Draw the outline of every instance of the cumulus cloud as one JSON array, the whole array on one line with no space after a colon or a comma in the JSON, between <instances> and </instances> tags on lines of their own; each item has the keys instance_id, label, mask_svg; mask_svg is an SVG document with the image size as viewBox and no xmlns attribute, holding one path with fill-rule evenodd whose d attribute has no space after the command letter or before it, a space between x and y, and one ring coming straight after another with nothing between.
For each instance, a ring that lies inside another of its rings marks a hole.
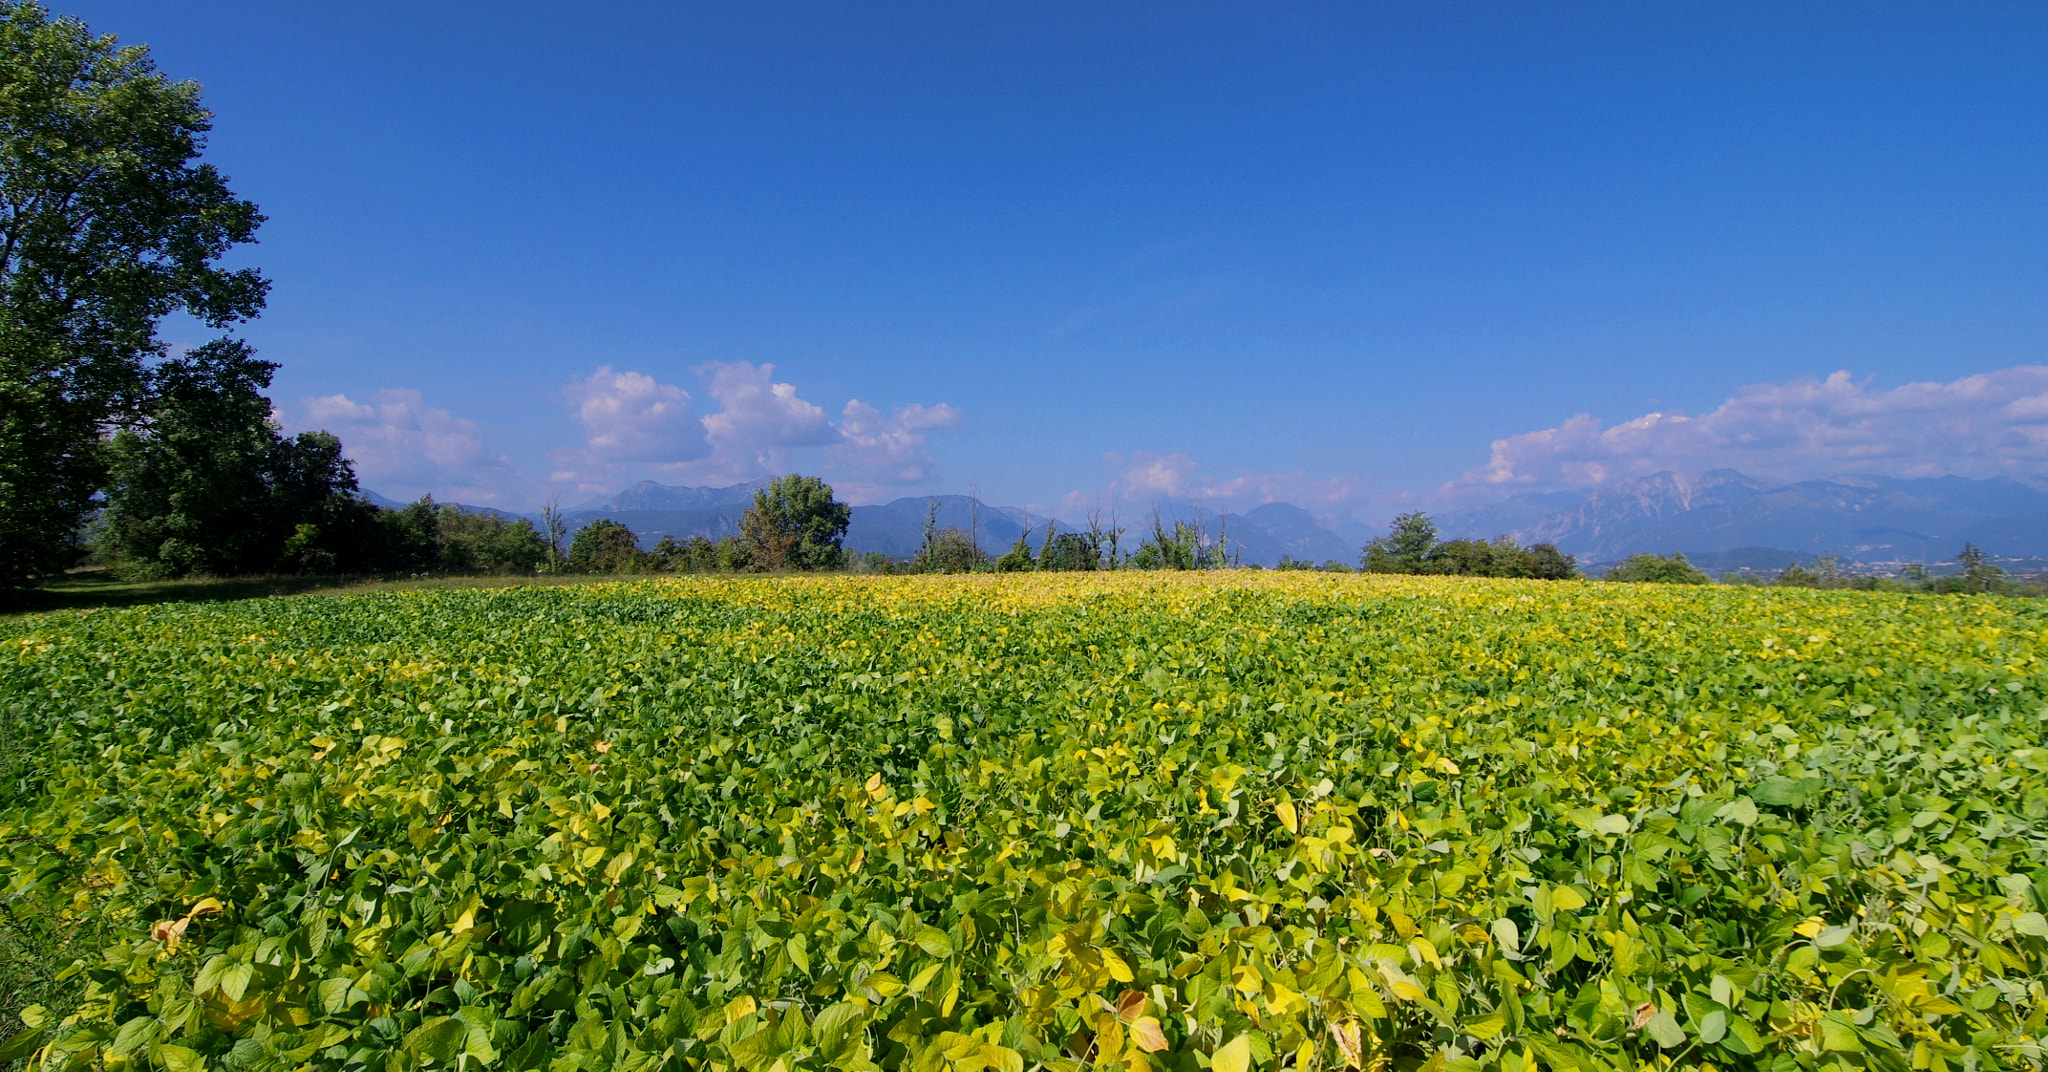
<instances>
[{"instance_id":1,"label":"cumulus cloud","mask_svg":"<svg viewBox=\"0 0 2048 1072\"><path fill-rule=\"evenodd\" d=\"M340 438L363 486L397 498L410 499L429 492L442 498L491 503L516 494L525 477L511 461L484 441L474 422L454 416L449 410L427 405L418 390L392 389L379 391L364 403L339 394L302 400L310 427L326 429Z\"/></svg>"},{"instance_id":2,"label":"cumulus cloud","mask_svg":"<svg viewBox=\"0 0 2048 1072\"><path fill-rule=\"evenodd\" d=\"M607 461L673 463L705 456L709 450L703 425L693 416L691 395L678 386L658 382L654 378L638 372L618 372L606 364L584 379L574 380L563 389L563 396L587 433L586 450Z\"/></svg>"},{"instance_id":3,"label":"cumulus cloud","mask_svg":"<svg viewBox=\"0 0 2048 1072\"><path fill-rule=\"evenodd\" d=\"M960 425L960 413L949 404L905 406L888 415L859 400L849 401L836 425L823 407L801 397L793 384L775 380L773 364L707 363L693 368L715 410L696 417L690 392L647 375L606 366L564 388L563 396L587 433L583 447L555 453L552 481L592 492L615 485L637 470L688 483L729 483L790 471L792 451L822 448L827 473L845 493L858 497L932 478L928 438L934 429Z\"/></svg>"},{"instance_id":4,"label":"cumulus cloud","mask_svg":"<svg viewBox=\"0 0 2048 1072\"><path fill-rule=\"evenodd\" d=\"M1914 383L1882 391L1854 382L1848 373L1747 387L1707 414L1652 413L1610 426L1582 413L1554 427L1495 440L1489 461L1446 487L1448 493L1487 488L1530 490L1588 487L1665 470L1695 472L1728 467L1762 478L1807 479L1838 475L2009 477L2036 479L2048 474L2048 366L2022 365L1942 383Z\"/></svg>"},{"instance_id":5,"label":"cumulus cloud","mask_svg":"<svg viewBox=\"0 0 2048 1072\"><path fill-rule=\"evenodd\" d=\"M962 417L956 408L943 403L933 406L917 404L901 407L885 418L878 409L856 399L846 403L838 429L840 438L829 451L842 470L861 483L873 485L904 485L924 482L932 477L932 460L927 449L928 436L934 429L960 426Z\"/></svg>"},{"instance_id":6,"label":"cumulus cloud","mask_svg":"<svg viewBox=\"0 0 2048 1072\"><path fill-rule=\"evenodd\" d=\"M706 391L722 409L703 418L702 424L714 456L723 471L744 477L782 471L786 466L787 451L794 448L837 444L841 437L822 408L798 396L794 384L774 382L774 364L755 365L748 361L699 365L694 371L707 381Z\"/></svg>"},{"instance_id":7,"label":"cumulus cloud","mask_svg":"<svg viewBox=\"0 0 2048 1072\"><path fill-rule=\"evenodd\" d=\"M1301 505L1334 505L1358 499L1364 492L1363 482L1353 477L1311 478L1301 473L1249 472L1218 480L1201 475L1199 464L1186 453L1133 452L1103 454L1104 461L1116 471L1106 487L1097 492L1072 491L1061 501L1063 511L1084 510L1101 502L1142 504L1164 500L1192 501L1230 510L1283 500Z\"/></svg>"}]
</instances>

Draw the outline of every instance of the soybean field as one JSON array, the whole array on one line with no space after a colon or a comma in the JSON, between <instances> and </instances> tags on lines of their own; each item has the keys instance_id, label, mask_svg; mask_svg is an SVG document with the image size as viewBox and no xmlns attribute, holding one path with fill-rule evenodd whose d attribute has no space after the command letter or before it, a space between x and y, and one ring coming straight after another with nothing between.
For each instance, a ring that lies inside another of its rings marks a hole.
<instances>
[{"instance_id":1,"label":"soybean field","mask_svg":"<svg viewBox=\"0 0 2048 1072\"><path fill-rule=\"evenodd\" d=\"M56 613L0 621L0 927L48 968L0 1042L0 1061L48 1072L858 1070L1645 1069L2039 1069L2048 1023L2048 604L1996 597L1231 572L694 579L579 586L394 592Z\"/></svg>"}]
</instances>

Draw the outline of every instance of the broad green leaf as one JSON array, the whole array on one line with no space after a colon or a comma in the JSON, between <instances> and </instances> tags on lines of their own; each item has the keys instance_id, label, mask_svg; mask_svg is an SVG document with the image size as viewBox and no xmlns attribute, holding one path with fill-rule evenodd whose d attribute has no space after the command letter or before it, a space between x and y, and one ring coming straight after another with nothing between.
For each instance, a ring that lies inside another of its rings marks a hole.
<instances>
[{"instance_id":1,"label":"broad green leaf","mask_svg":"<svg viewBox=\"0 0 2048 1072\"><path fill-rule=\"evenodd\" d=\"M952 955L953 947L950 937L942 930L926 925L918 928L915 938L916 944L928 954L937 957L948 957Z\"/></svg>"},{"instance_id":2,"label":"broad green leaf","mask_svg":"<svg viewBox=\"0 0 2048 1072\"><path fill-rule=\"evenodd\" d=\"M159 1044L151 1048L151 1057L169 1072L202 1072L206 1067L205 1061L198 1052L183 1046L168 1044Z\"/></svg>"},{"instance_id":3,"label":"broad green leaf","mask_svg":"<svg viewBox=\"0 0 2048 1072\"><path fill-rule=\"evenodd\" d=\"M1686 1033L1669 1010L1660 1010L1646 1022L1644 1029L1656 1042L1661 1048L1670 1049L1684 1045L1687 1040Z\"/></svg>"},{"instance_id":4,"label":"broad green leaf","mask_svg":"<svg viewBox=\"0 0 2048 1072\"><path fill-rule=\"evenodd\" d=\"M406 1051L419 1059L439 1063L451 1063L463 1050L469 1031L468 1026L455 1017L439 1016L424 1021L406 1036L404 1046Z\"/></svg>"},{"instance_id":5,"label":"broad green leaf","mask_svg":"<svg viewBox=\"0 0 2048 1072\"><path fill-rule=\"evenodd\" d=\"M811 1025L812 1034L819 1052L834 1056L841 1052L854 1033L858 1031L865 1021L867 1013L865 1006L851 1003L839 1003L821 1010Z\"/></svg>"},{"instance_id":6,"label":"broad green leaf","mask_svg":"<svg viewBox=\"0 0 2048 1072\"><path fill-rule=\"evenodd\" d=\"M254 979L254 965L246 962L228 962L220 971L218 977L219 990L230 1001L239 1002L245 996L248 986Z\"/></svg>"},{"instance_id":7,"label":"broad green leaf","mask_svg":"<svg viewBox=\"0 0 2048 1072\"><path fill-rule=\"evenodd\" d=\"M146 1015L132 1018L121 1026L107 1050L111 1056L124 1057L146 1046L157 1036L160 1025L155 1017Z\"/></svg>"}]
</instances>

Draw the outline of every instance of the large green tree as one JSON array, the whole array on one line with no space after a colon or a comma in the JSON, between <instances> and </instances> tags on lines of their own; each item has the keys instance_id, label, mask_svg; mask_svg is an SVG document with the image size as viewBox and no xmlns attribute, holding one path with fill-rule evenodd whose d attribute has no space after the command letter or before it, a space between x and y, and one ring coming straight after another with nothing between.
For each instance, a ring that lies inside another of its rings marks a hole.
<instances>
[{"instance_id":1,"label":"large green tree","mask_svg":"<svg viewBox=\"0 0 2048 1072\"><path fill-rule=\"evenodd\" d=\"M149 366L167 352L156 331L163 317L181 310L215 329L256 316L269 284L256 270L222 268L218 262L233 245L250 241L263 218L253 204L232 194L223 175L198 160L211 122L196 83L171 80L156 70L145 47L121 45L70 17L52 18L39 3L0 0L0 586L55 571L71 561L76 533L105 477L104 431L138 420L147 394Z\"/></svg>"},{"instance_id":2,"label":"large green tree","mask_svg":"<svg viewBox=\"0 0 2048 1072\"><path fill-rule=\"evenodd\" d=\"M817 477L792 474L777 478L755 493L754 501L742 517L740 535L750 551L755 568L772 571L783 569L817 570L835 568L841 564L841 543L850 523L851 507L835 499L833 489Z\"/></svg>"},{"instance_id":3,"label":"large green tree","mask_svg":"<svg viewBox=\"0 0 2048 1072\"><path fill-rule=\"evenodd\" d=\"M638 573L647 565L645 555L639 550L637 537L625 524L609 519L598 519L578 530L573 540L567 556L569 567L580 572L599 573Z\"/></svg>"},{"instance_id":4,"label":"large green tree","mask_svg":"<svg viewBox=\"0 0 2048 1072\"><path fill-rule=\"evenodd\" d=\"M256 358L247 343L219 340L159 364L151 373L145 418L115 435L105 450L110 461L105 503L94 539L99 550L129 572L145 576L228 575L284 570L359 568L367 564L374 510L358 497L355 477L335 437L318 431L286 439L270 420L270 401L263 395L276 365Z\"/></svg>"},{"instance_id":5,"label":"large green tree","mask_svg":"<svg viewBox=\"0 0 2048 1072\"><path fill-rule=\"evenodd\" d=\"M1388 535L1371 540L1362 551L1361 566L1365 572L1414 574L1428 572L1430 559L1437 547L1437 527L1426 512L1412 511L1396 517L1391 524Z\"/></svg>"}]
</instances>

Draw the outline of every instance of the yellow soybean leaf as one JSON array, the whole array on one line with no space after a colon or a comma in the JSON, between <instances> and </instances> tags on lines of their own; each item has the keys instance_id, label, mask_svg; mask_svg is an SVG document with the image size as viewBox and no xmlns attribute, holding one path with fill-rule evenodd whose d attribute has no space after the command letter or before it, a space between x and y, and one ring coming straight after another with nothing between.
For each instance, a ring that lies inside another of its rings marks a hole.
<instances>
[{"instance_id":1,"label":"yellow soybean leaf","mask_svg":"<svg viewBox=\"0 0 2048 1072\"><path fill-rule=\"evenodd\" d=\"M1555 910L1572 911L1585 907L1588 901L1573 887L1566 885L1561 885L1552 888L1552 902Z\"/></svg>"},{"instance_id":2,"label":"yellow soybean leaf","mask_svg":"<svg viewBox=\"0 0 2048 1072\"><path fill-rule=\"evenodd\" d=\"M1251 1042L1249 1035L1241 1034L1213 1052L1211 1059L1211 1072L1247 1072L1250 1066Z\"/></svg>"},{"instance_id":3,"label":"yellow soybean leaf","mask_svg":"<svg viewBox=\"0 0 2048 1072\"><path fill-rule=\"evenodd\" d=\"M1298 814L1292 801L1281 800L1275 806L1276 813L1281 823L1292 834L1299 834Z\"/></svg>"},{"instance_id":4,"label":"yellow soybean leaf","mask_svg":"<svg viewBox=\"0 0 2048 1072\"><path fill-rule=\"evenodd\" d=\"M1147 1053L1154 1053L1166 1050L1169 1045L1160 1022L1156 1017L1140 1017L1130 1025L1130 1036L1139 1049Z\"/></svg>"},{"instance_id":5,"label":"yellow soybean leaf","mask_svg":"<svg viewBox=\"0 0 2048 1072\"><path fill-rule=\"evenodd\" d=\"M1241 965L1232 972L1233 987L1241 994L1247 996L1260 992L1263 988L1263 979L1257 969L1249 965Z\"/></svg>"},{"instance_id":6,"label":"yellow soybean leaf","mask_svg":"<svg viewBox=\"0 0 2048 1072\"><path fill-rule=\"evenodd\" d=\"M1134 981L1134 973L1127 963L1120 955L1113 950L1105 947L1099 951L1105 967L1114 981L1128 983Z\"/></svg>"}]
</instances>

